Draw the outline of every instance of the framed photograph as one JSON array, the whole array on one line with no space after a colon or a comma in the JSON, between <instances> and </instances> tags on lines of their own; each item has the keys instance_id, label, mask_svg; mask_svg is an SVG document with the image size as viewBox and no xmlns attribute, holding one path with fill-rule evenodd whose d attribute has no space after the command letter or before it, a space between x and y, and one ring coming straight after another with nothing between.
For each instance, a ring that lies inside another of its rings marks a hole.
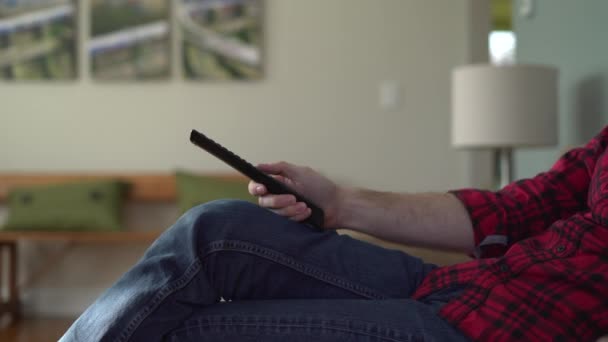
<instances>
[{"instance_id":1,"label":"framed photograph","mask_svg":"<svg viewBox=\"0 0 608 342\"><path fill-rule=\"evenodd\" d=\"M183 71L185 78L201 80L247 80L258 79L263 76L263 0L178 0L177 19L182 32Z\"/></svg>"},{"instance_id":2,"label":"framed photograph","mask_svg":"<svg viewBox=\"0 0 608 342\"><path fill-rule=\"evenodd\" d=\"M91 38L88 44L92 78L100 80L143 80L166 79L170 74L170 5L169 0L91 0Z\"/></svg>"},{"instance_id":3,"label":"framed photograph","mask_svg":"<svg viewBox=\"0 0 608 342\"><path fill-rule=\"evenodd\" d=\"M0 80L70 80L76 77L76 42L77 38L76 25L77 10L75 1L71 0L0 0Z\"/></svg>"}]
</instances>

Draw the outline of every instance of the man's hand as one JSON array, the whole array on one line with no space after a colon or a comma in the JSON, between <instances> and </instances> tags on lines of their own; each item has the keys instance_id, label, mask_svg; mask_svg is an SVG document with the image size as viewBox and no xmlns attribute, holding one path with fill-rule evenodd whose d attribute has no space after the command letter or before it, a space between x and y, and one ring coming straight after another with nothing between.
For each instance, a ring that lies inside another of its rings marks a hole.
<instances>
[{"instance_id":1,"label":"man's hand","mask_svg":"<svg viewBox=\"0 0 608 342\"><path fill-rule=\"evenodd\" d=\"M308 167L297 166L286 162L276 162L278 163L260 164L257 168L279 180L320 207L325 212L324 225L327 228L336 228L340 196L340 189L338 185L314 170ZM309 217L311 213L311 209L307 207L305 203L301 202L297 202L295 196L288 194L282 194L278 195L269 193L264 185L250 181L248 187L250 193L258 197L259 205L269 209L280 215L284 216L296 221L302 221Z\"/></svg>"},{"instance_id":2,"label":"man's hand","mask_svg":"<svg viewBox=\"0 0 608 342\"><path fill-rule=\"evenodd\" d=\"M339 186L335 183L310 168L293 165L285 162L258 165L260 170L274 177L312 201L325 212L324 228L347 228L372 235L385 240L419 246L435 247L463 251L468 253L472 252L474 242L472 225L468 213L460 201L454 195L437 193L415 194L380 192ZM293 195L282 195L270 194L263 185L250 181L248 188L250 193L257 196L261 206L272 210L276 213L296 221L301 221L310 216L311 210L303 203L298 203Z\"/></svg>"}]
</instances>

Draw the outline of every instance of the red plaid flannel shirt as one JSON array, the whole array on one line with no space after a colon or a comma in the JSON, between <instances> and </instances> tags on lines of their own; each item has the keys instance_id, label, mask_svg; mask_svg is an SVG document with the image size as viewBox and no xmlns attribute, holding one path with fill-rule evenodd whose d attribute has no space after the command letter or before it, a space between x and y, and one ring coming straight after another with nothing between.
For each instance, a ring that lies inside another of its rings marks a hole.
<instances>
[{"instance_id":1,"label":"red plaid flannel shirt","mask_svg":"<svg viewBox=\"0 0 608 342\"><path fill-rule=\"evenodd\" d=\"M533 178L515 182L497 192L468 189L453 192L468 210L473 224L477 259L466 263L436 269L427 276L413 297L421 298L446 287L465 286L464 292L441 309L440 315L475 341L591 341L608 332L608 151L608 126L603 131L584 147L572 150L559 159L552 169Z\"/></svg>"}]
</instances>

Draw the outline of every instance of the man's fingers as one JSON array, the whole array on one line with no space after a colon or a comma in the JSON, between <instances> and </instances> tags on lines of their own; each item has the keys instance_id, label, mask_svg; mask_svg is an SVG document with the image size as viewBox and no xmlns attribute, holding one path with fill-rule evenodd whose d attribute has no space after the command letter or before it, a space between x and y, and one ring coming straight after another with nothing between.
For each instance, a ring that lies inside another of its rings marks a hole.
<instances>
[{"instance_id":1,"label":"man's fingers","mask_svg":"<svg viewBox=\"0 0 608 342\"><path fill-rule=\"evenodd\" d=\"M288 194L283 194L281 195L271 195L263 196L258 198L258 202L260 206L272 209L279 209L295 205L296 203L296 199L294 195Z\"/></svg>"},{"instance_id":2,"label":"man's fingers","mask_svg":"<svg viewBox=\"0 0 608 342\"><path fill-rule=\"evenodd\" d=\"M263 163L258 165L257 168L266 173L273 174L285 174L289 173L291 166L289 163L281 161L282 162L270 163Z\"/></svg>"},{"instance_id":3,"label":"man's fingers","mask_svg":"<svg viewBox=\"0 0 608 342\"><path fill-rule=\"evenodd\" d=\"M294 181L289 178L282 175L269 175L276 180L289 186L294 186Z\"/></svg>"},{"instance_id":4,"label":"man's fingers","mask_svg":"<svg viewBox=\"0 0 608 342\"><path fill-rule=\"evenodd\" d=\"M269 194L268 190L267 190L266 186L263 185L253 181L249 181L248 186L248 191L251 195L258 196L263 196ZM293 186L293 182L290 179L283 176L277 175L273 175L271 176L280 182L281 182L290 186Z\"/></svg>"},{"instance_id":5,"label":"man's fingers","mask_svg":"<svg viewBox=\"0 0 608 342\"><path fill-rule=\"evenodd\" d=\"M307 209L306 203L300 202L295 203L295 204L281 208L273 209L272 211L279 215L287 217L291 219L295 218L293 217L298 217L306 213Z\"/></svg>"},{"instance_id":6,"label":"man's fingers","mask_svg":"<svg viewBox=\"0 0 608 342\"><path fill-rule=\"evenodd\" d=\"M248 185L248 190L251 195L258 196L262 196L266 194L267 194L267 190L265 186L256 182L252 181L250 181Z\"/></svg>"},{"instance_id":7,"label":"man's fingers","mask_svg":"<svg viewBox=\"0 0 608 342\"><path fill-rule=\"evenodd\" d=\"M303 212L290 217L290 219L298 222L302 221L308 218L311 214L311 210L310 208L306 208Z\"/></svg>"}]
</instances>

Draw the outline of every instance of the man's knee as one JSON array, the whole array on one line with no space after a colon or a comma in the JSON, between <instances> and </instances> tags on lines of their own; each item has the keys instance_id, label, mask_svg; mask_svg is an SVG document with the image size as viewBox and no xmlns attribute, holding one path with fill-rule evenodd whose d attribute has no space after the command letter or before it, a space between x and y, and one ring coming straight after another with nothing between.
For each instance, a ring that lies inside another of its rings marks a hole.
<instances>
[{"instance_id":1,"label":"man's knee","mask_svg":"<svg viewBox=\"0 0 608 342\"><path fill-rule=\"evenodd\" d=\"M246 216L256 215L256 212L265 211L264 209L253 203L244 200L224 199L215 200L198 205L188 210L184 215L192 217L196 221L203 219L206 220L222 220L228 218L233 219L235 215L241 217Z\"/></svg>"},{"instance_id":2,"label":"man's knee","mask_svg":"<svg viewBox=\"0 0 608 342\"><path fill-rule=\"evenodd\" d=\"M193 230L191 233L195 234L198 239L208 240L216 240L242 237L242 232L250 231L250 225L260 220L265 216L271 213L255 204L250 202L239 200L217 200L196 206L187 211L182 218L188 222L186 226Z\"/></svg>"}]
</instances>

